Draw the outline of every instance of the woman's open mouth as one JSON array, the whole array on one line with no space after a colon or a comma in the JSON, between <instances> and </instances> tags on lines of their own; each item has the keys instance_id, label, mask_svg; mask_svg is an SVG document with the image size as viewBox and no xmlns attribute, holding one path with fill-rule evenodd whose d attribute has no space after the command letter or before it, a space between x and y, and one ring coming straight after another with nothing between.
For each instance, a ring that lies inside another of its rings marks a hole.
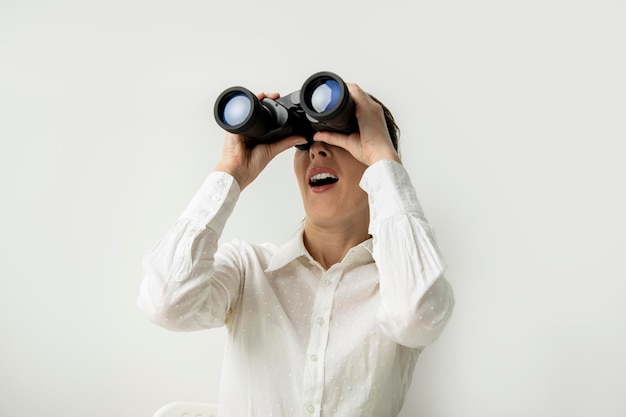
<instances>
[{"instance_id":1,"label":"woman's open mouth","mask_svg":"<svg viewBox=\"0 0 626 417\"><path fill-rule=\"evenodd\" d=\"M326 167L315 167L310 170L308 174L308 183L311 188L314 192L321 192L326 190L330 188L339 181L338 175L332 170Z\"/></svg>"},{"instance_id":2,"label":"woman's open mouth","mask_svg":"<svg viewBox=\"0 0 626 417\"><path fill-rule=\"evenodd\" d=\"M334 175L327 172L323 172L312 176L309 180L309 185L313 187L317 187L336 183L340 179Z\"/></svg>"}]
</instances>

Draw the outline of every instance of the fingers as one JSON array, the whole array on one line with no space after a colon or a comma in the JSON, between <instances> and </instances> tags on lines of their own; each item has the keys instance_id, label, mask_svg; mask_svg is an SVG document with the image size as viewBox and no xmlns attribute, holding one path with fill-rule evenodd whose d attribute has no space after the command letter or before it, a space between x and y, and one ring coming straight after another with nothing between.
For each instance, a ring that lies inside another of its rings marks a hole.
<instances>
[{"instance_id":1,"label":"fingers","mask_svg":"<svg viewBox=\"0 0 626 417\"><path fill-rule=\"evenodd\" d=\"M261 100L264 98L278 99L280 96L280 94L276 92L272 92L268 93L264 92L260 92L256 94L256 95L259 100Z\"/></svg>"},{"instance_id":2,"label":"fingers","mask_svg":"<svg viewBox=\"0 0 626 417\"><path fill-rule=\"evenodd\" d=\"M313 136L314 141L318 141L346 149L348 149L349 145L349 141L351 140L353 135L347 135L326 131L320 131L315 133L314 138Z\"/></svg>"},{"instance_id":3,"label":"fingers","mask_svg":"<svg viewBox=\"0 0 626 417\"><path fill-rule=\"evenodd\" d=\"M354 83L346 83L346 87L347 86L351 96L355 102L360 103L365 100L368 96L367 94L358 84Z\"/></svg>"},{"instance_id":4,"label":"fingers","mask_svg":"<svg viewBox=\"0 0 626 417\"><path fill-rule=\"evenodd\" d=\"M284 151L293 147L297 145L303 145L307 143L307 141L304 137L300 136L292 136L285 138L267 145L270 147L270 153L272 158Z\"/></svg>"},{"instance_id":5,"label":"fingers","mask_svg":"<svg viewBox=\"0 0 626 417\"><path fill-rule=\"evenodd\" d=\"M355 112L360 124L366 118L368 122L372 119L384 120L384 114L383 109L380 104L375 101L371 96L356 84L352 83L347 83L348 89L356 107Z\"/></svg>"},{"instance_id":6,"label":"fingers","mask_svg":"<svg viewBox=\"0 0 626 417\"><path fill-rule=\"evenodd\" d=\"M376 104L370 97L358 84L352 83L346 83L350 94L357 107L361 107L362 108L372 104Z\"/></svg>"}]
</instances>

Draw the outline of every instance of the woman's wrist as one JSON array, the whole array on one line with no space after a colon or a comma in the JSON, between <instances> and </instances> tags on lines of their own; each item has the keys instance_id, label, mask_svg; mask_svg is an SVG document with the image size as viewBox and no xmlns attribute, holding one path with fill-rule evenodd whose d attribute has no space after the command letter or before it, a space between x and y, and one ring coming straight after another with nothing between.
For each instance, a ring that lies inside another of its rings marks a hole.
<instances>
[{"instance_id":1,"label":"woman's wrist","mask_svg":"<svg viewBox=\"0 0 626 417\"><path fill-rule=\"evenodd\" d=\"M239 185L240 190L243 190L248 184L246 180L244 175L243 175L236 169L227 164L220 162L214 166L214 171L224 172L232 176Z\"/></svg>"}]
</instances>

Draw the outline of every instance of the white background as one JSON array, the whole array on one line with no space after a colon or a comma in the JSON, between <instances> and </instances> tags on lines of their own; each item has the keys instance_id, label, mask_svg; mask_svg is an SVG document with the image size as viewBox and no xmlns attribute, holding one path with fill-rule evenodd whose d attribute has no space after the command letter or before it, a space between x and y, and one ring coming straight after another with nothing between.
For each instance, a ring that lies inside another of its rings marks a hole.
<instances>
[{"instance_id":1,"label":"white background","mask_svg":"<svg viewBox=\"0 0 626 417\"><path fill-rule=\"evenodd\" d=\"M626 416L626 255L624 142L626 138L626 6L620 1L318 1L109 0L105 2L0 0L0 416L149 417L160 405L173 400L215 401L225 337L222 329L193 333L172 333L152 325L135 306L143 256L175 220L219 157L223 134L212 118L215 96L231 85L243 85L254 91L294 92L315 71L330 70L359 85L388 104L400 124L403 157L450 266L447 275L455 289L457 303L453 318L439 341L421 355L403 416L447 417ZM297 229L303 216L288 153L280 155L243 195L223 237L282 243Z\"/></svg>"}]
</instances>

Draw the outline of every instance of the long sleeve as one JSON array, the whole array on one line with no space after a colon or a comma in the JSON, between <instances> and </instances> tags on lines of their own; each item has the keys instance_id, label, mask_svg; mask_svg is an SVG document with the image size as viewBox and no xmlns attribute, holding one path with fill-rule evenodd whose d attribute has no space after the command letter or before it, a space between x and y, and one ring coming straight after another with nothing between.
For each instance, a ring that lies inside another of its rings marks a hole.
<instances>
[{"instance_id":1,"label":"long sleeve","mask_svg":"<svg viewBox=\"0 0 626 417\"><path fill-rule=\"evenodd\" d=\"M386 160L377 163L369 167L364 174L360 185L368 194L370 209L370 233L373 237L373 255L380 273L380 285L381 305L378 315L379 321L387 335L400 344L411 347L425 346L435 341L444 328L453 310L454 300L452 288L444 276L445 262L438 249L430 226L424 215L414 188L404 167L398 163Z\"/></svg>"},{"instance_id":2,"label":"long sleeve","mask_svg":"<svg viewBox=\"0 0 626 417\"><path fill-rule=\"evenodd\" d=\"M220 326L224 323L238 296L241 277L241 266L235 251L223 250L217 256L218 240L238 198L240 190L235 180L228 174L221 172L214 172L209 175L175 224L144 258L142 263L144 274L140 287L137 304L153 322L163 327L174 330L187 331Z\"/></svg>"}]
</instances>

